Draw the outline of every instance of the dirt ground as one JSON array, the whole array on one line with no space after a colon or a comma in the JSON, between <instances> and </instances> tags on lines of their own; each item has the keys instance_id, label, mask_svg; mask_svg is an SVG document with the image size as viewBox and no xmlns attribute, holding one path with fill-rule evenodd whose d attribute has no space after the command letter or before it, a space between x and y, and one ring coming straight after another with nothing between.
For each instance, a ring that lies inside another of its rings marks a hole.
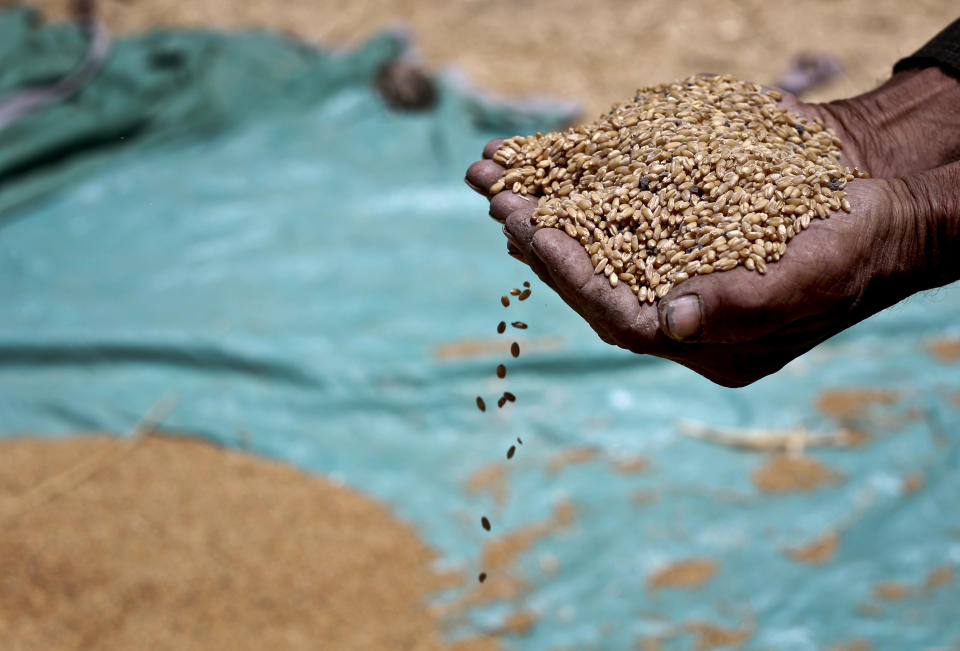
<instances>
[{"instance_id":1,"label":"dirt ground","mask_svg":"<svg viewBox=\"0 0 960 651\"><path fill-rule=\"evenodd\" d=\"M893 62L912 52L960 14L956 0L811 0L784 2L764 0L665 0L640 2L631 0L463 0L442 3L431 0L287 0L277 3L243 0L101 0L97 3L101 17L114 31L127 32L158 26L261 27L293 33L311 41L327 43L355 43L374 31L389 26L406 25L425 59L435 67L453 66L466 72L473 84L512 96L541 95L572 98L581 102L590 118L642 85L666 81L699 72L728 73L764 83L773 83L787 67L791 56L807 50L835 54L845 70L841 76L809 96L813 99L840 97L867 90L889 75ZM64 16L69 0L34 0L30 3L57 17Z\"/></svg>"},{"instance_id":2,"label":"dirt ground","mask_svg":"<svg viewBox=\"0 0 960 651\"><path fill-rule=\"evenodd\" d=\"M133 444L107 436L86 436L60 441L26 438L0 441L0 648L27 651L165 649L303 650L330 649L496 649L493 638L446 647L436 617L428 610L427 595L464 579L460 576L440 576L429 568L434 555L410 526L395 520L385 508L358 494L287 467L184 437L148 436Z\"/></svg>"}]
</instances>

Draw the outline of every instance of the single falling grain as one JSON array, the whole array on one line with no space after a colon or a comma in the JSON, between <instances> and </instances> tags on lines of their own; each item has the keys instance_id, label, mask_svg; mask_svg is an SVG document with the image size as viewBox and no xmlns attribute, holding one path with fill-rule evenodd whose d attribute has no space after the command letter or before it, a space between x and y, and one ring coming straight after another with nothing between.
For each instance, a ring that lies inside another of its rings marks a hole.
<instances>
[{"instance_id":1,"label":"single falling grain","mask_svg":"<svg viewBox=\"0 0 960 651\"><path fill-rule=\"evenodd\" d=\"M505 397L501 396L498 400L497 403L498 408L502 408L506 403L507 401Z\"/></svg>"},{"instance_id":2,"label":"single falling grain","mask_svg":"<svg viewBox=\"0 0 960 651\"><path fill-rule=\"evenodd\" d=\"M516 446L512 445L511 445L507 452L506 457L509 461L510 458L511 460L514 455L516 450Z\"/></svg>"},{"instance_id":3,"label":"single falling grain","mask_svg":"<svg viewBox=\"0 0 960 651\"><path fill-rule=\"evenodd\" d=\"M523 443L522 439L518 437L517 440L518 444L523 445Z\"/></svg>"},{"instance_id":4,"label":"single falling grain","mask_svg":"<svg viewBox=\"0 0 960 651\"><path fill-rule=\"evenodd\" d=\"M503 395L504 399L511 402L515 402L516 400L516 396L512 393L508 391L505 391Z\"/></svg>"},{"instance_id":5,"label":"single falling grain","mask_svg":"<svg viewBox=\"0 0 960 651\"><path fill-rule=\"evenodd\" d=\"M497 333L500 334L504 333L506 329L506 322L502 321L498 323L497 328Z\"/></svg>"},{"instance_id":6,"label":"single falling grain","mask_svg":"<svg viewBox=\"0 0 960 651\"><path fill-rule=\"evenodd\" d=\"M481 520L481 524L484 530L489 531L491 530L491 526L489 521L487 517L482 515Z\"/></svg>"},{"instance_id":7,"label":"single falling grain","mask_svg":"<svg viewBox=\"0 0 960 651\"><path fill-rule=\"evenodd\" d=\"M832 212L854 210L845 192L846 184L866 174L841 164L841 140L819 119L809 120L778 106L778 93L726 76L696 76L674 83L640 89L632 99L618 104L594 122L558 132L506 139L492 158L504 167L503 186L518 194L540 197L530 220L537 228L556 228L580 242L597 274L603 274L613 288L625 284L641 302L653 303L693 276L727 271L740 266L761 273L787 253L787 243L817 219L827 219ZM528 281L517 297L522 301L531 296Z\"/></svg>"},{"instance_id":8,"label":"single falling grain","mask_svg":"<svg viewBox=\"0 0 960 651\"><path fill-rule=\"evenodd\" d=\"M527 329L528 327L529 326L525 323L520 321L515 321L511 323L511 326L518 329Z\"/></svg>"},{"instance_id":9,"label":"single falling grain","mask_svg":"<svg viewBox=\"0 0 960 651\"><path fill-rule=\"evenodd\" d=\"M511 344L510 351L511 355L515 358L519 356L520 352L520 348L518 342L514 342Z\"/></svg>"},{"instance_id":10,"label":"single falling grain","mask_svg":"<svg viewBox=\"0 0 960 651\"><path fill-rule=\"evenodd\" d=\"M478 396L477 395L476 402L477 406L480 411L483 412L487 409L486 408L485 402L482 397Z\"/></svg>"},{"instance_id":11,"label":"single falling grain","mask_svg":"<svg viewBox=\"0 0 960 651\"><path fill-rule=\"evenodd\" d=\"M522 291L518 288L512 288L509 293L510 295L514 296L518 296L521 292Z\"/></svg>"},{"instance_id":12,"label":"single falling grain","mask_svg":"<svg viewBox=\"0 0 960 651\"><path fill-rule=\"evenodd\" d=\"M505 365L501 364L499 364L496 369L496 373L497 377L501 379L505 378L506 374L506 369Z\"/></svg>"},{"instance_id":13,"label":"single falling grain","mask_svg":"<svg viewBox=\"0 0 960 651\"><path fill-rule=\"evenodd\" d=\"M485 582L487 575L485 572L480 572L478 576L478 581L481 583Z\"/></svg>"},{"instance_id":14,"label":"single falling grain","mask_svg":"<svg viewBox=\"0 0 960 651\"><path fill-rule=\"evenodd\" d=\"M505 295L501 297L501 303L504 307L508 307L510 305L510 301L508 297L508 296Z\"/></svg>"},{"instance_id":15,"label":"single falling grain","mask_svg":"<svg viewBox=\"0 0 960 651\"><path fill-rule=\"evenodd\" d=\"M522 287L529 288L530 286L530 285L529 281L523 281L522 285L524 286Z\"/></svg>"}]
</instances>

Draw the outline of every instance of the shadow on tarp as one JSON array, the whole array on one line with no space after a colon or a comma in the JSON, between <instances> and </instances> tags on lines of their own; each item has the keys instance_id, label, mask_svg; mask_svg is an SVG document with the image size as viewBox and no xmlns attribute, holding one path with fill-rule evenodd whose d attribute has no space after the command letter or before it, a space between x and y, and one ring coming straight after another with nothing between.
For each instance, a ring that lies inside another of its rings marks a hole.
<instances>
[{"instance_id":1,"label":"shadow on tarp","mask_svg":"<svg viewBox=\"0 0 960 651\"><path fill-rule=\"evenodd\" d=\"M747 630L751 646L811 650L862 637L882 649L943 646L960 640L956 583L878 602L874 587L892 580L918 587L934 568L960 563L957 410L958 368L927 355L926 338L959 332L960 294L955 286L912 299L829 341L768 379L742 390L721 389L677 366L607 347L529 272L504 254L505 242L481 199L463 186L463 172L489 137L556 128L565 116L519 112L471 97L442 81L439 106L429 113L398 114L387 109L369 83L382 62L403 52L402 39L386 34L351 52L325 52L265 33L160 32L119 40L103 72L73 100L44 110L0 132L0 307L0 431L57 435L81 428L124 432L165 395L175 395L178 405L162 425L172 431L196 432L339 479L390 504L452 563L473 577L485 542L552 518L558 504L572 504L572 521L519 556L515 570L528 582L521 603L539 618L527 634L507 639L519 648L584 647L627 648L640 638L660 638L666 648L691 648L696 621ZM836 428L813 408L819 394L831 387L873 387L893 392L893 403L857 425L871 436L865 447L810 451L841 478L808 493L769 494L751 479L767 459L762 453L691 440L676 429L679 418L730 428ZM83 41L69 26L32 27L27 12L0 13L0 93L57 77L82 57ZM697 588L658 588L649 578L672 562L707 558L717 569ZM519 435L525 442L505 472L503 504L464 487L471 475L504 461L504 451ZM840 546L824 565L799 564L782 550L836 531ZM496 628L504 616L503 603L472 609L468 629ZM594 450L585 461L551 469L547 461L571 445ZM524 280L534 281L532 299L503 309L499 296ZM491 406L505 389L518 401L480 414L473 403L478 394ZM527 321L530 329L498 337L494 326L502 319ZM646 458L646 472L616 473L617 459ZM902 479L915 472L927 478L919 491L904 491ZM486 535L476 523L479 513L490 513L495 532ZM505 350L515 338L523 351L515 363ZM510 369L504 381L493 374L500 361Z\"/></svg>"}]
</instances>

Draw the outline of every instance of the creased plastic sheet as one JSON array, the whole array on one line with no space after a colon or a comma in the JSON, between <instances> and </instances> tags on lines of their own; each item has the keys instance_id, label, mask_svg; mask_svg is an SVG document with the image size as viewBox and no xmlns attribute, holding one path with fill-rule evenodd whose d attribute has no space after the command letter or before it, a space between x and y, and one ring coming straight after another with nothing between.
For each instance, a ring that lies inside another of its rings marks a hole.
<instances>
[{"instance_id":1,"label":"creased plastic sheet","mask_svg":"<svg viewBox=\"0 0 960 651\"><path fill-rule=\"evenodd\" d=\"M27 204L9 203L0 236L0 432L59 435L80 430L123 431L166 395L178 401L163 429L191 432L323 473L388 503L440 551L443 566L477 572L484 542L555 519L558 509L573 515L519 553L516 572L529 586L516 600L475 607L454 635L493 629L518 605L539 618L529 633L504 638L514 648L630 648L640 640L659 639L665 649L687 649L703 642L703 623L741 633L734 646L790 650L820 649L862 638L878 649L940 648L960 644L957 582L928 580L931 571L960 564L958 367L928 353L931 338L960 335L960 291L954 286L911 299L831 340L769 378L741 391L719 388L677 365L608 347L521 265L508 257L499 227L485 216L485 202L463 186L463 171L488 138L518 127L492 112L478 129L475 111L459 91L445 86L437 111L406 115L389 112L369 86L370 66L353 79L219 129L98 150L5 183L0 198L56 174ZM814 447L801 453L829 468L835 476L810 492L769 493L754 480L770 455L685 435L682 420L720 428L802 428L823 434L849 425L870 437L858 447ZM829 419L814 407L824 390L853 387L888 392L844 423ZM694 587L659 587L653 579L664 566L697 558L714 570ZM820 565L798 562L784 552L832 533L838 537L835 553ZM492 492L467 490L471 476L492 464L507 465L500 504ZM533 282L532 298L503 309L498 297L525 279ZM529 330L495 334L500 319L528 321ZM617 465L640 456L650 464L643 472L620 472ZM554 128L556 116L543 116L524 128ZM499 410L495 400L505 388L519 397ZM517 436L524 442L508 465L503 454ZM135 52L157 36L120 44ZM491 535L480 530L480 513L494 521ZM522 346L518 360L505 353L512 339ZM473 405L477 394L487 397L486 414ZM500 361L510 369L502 381L493 372ZM234 37L202 35L233 46ZM194 44L188 34L162 37ZM922 476L919 488L903 478Z\"/></svg>"}]
</instances>

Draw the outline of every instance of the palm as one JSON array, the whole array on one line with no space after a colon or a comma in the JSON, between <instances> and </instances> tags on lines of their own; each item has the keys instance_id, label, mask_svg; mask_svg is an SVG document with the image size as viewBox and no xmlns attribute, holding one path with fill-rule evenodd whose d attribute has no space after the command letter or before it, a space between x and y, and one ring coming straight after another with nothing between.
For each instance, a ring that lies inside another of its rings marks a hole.
<instances>
[{"instance_id":1,"label":"palm","mask_svg":"<svg viewBox=\"0 0 960 651\"><path fill-rule=\"evenodd\" d=\"M530 219L535 203L510 192L500 192L491 201L490 215L503 223L511 255L523 261L585 319L604 341L638 353L650 354L674 360L725 386L743 386L780 369L783 365L833 335L903 297L895 288L880 288L874 278L896 277L898 257L878 255L877 242L888 242L906 232L891 207L893 203L888 186L883 180L858 180L847 187L854 212L832 214L828 220L817 220L792 240L788 254L764 276L741 267L723 273L695 277L677 286L658 304L642 304L624 283L612 288L604 276L595 274L588 255L579 242L556 228L536 230ZM667 336L667 306L681 296L697 296L704 319L696 341L676 341ZM856 145L827 108L802 103L786 93L782 105L810 119L821 118L836 130L844 145L848 164L866 167ZM486 146L483 159L469 168L466 181L483 194L502 174L504 169L489 159L501 141L494 140Z\"/></svg>"}]
</instances>

